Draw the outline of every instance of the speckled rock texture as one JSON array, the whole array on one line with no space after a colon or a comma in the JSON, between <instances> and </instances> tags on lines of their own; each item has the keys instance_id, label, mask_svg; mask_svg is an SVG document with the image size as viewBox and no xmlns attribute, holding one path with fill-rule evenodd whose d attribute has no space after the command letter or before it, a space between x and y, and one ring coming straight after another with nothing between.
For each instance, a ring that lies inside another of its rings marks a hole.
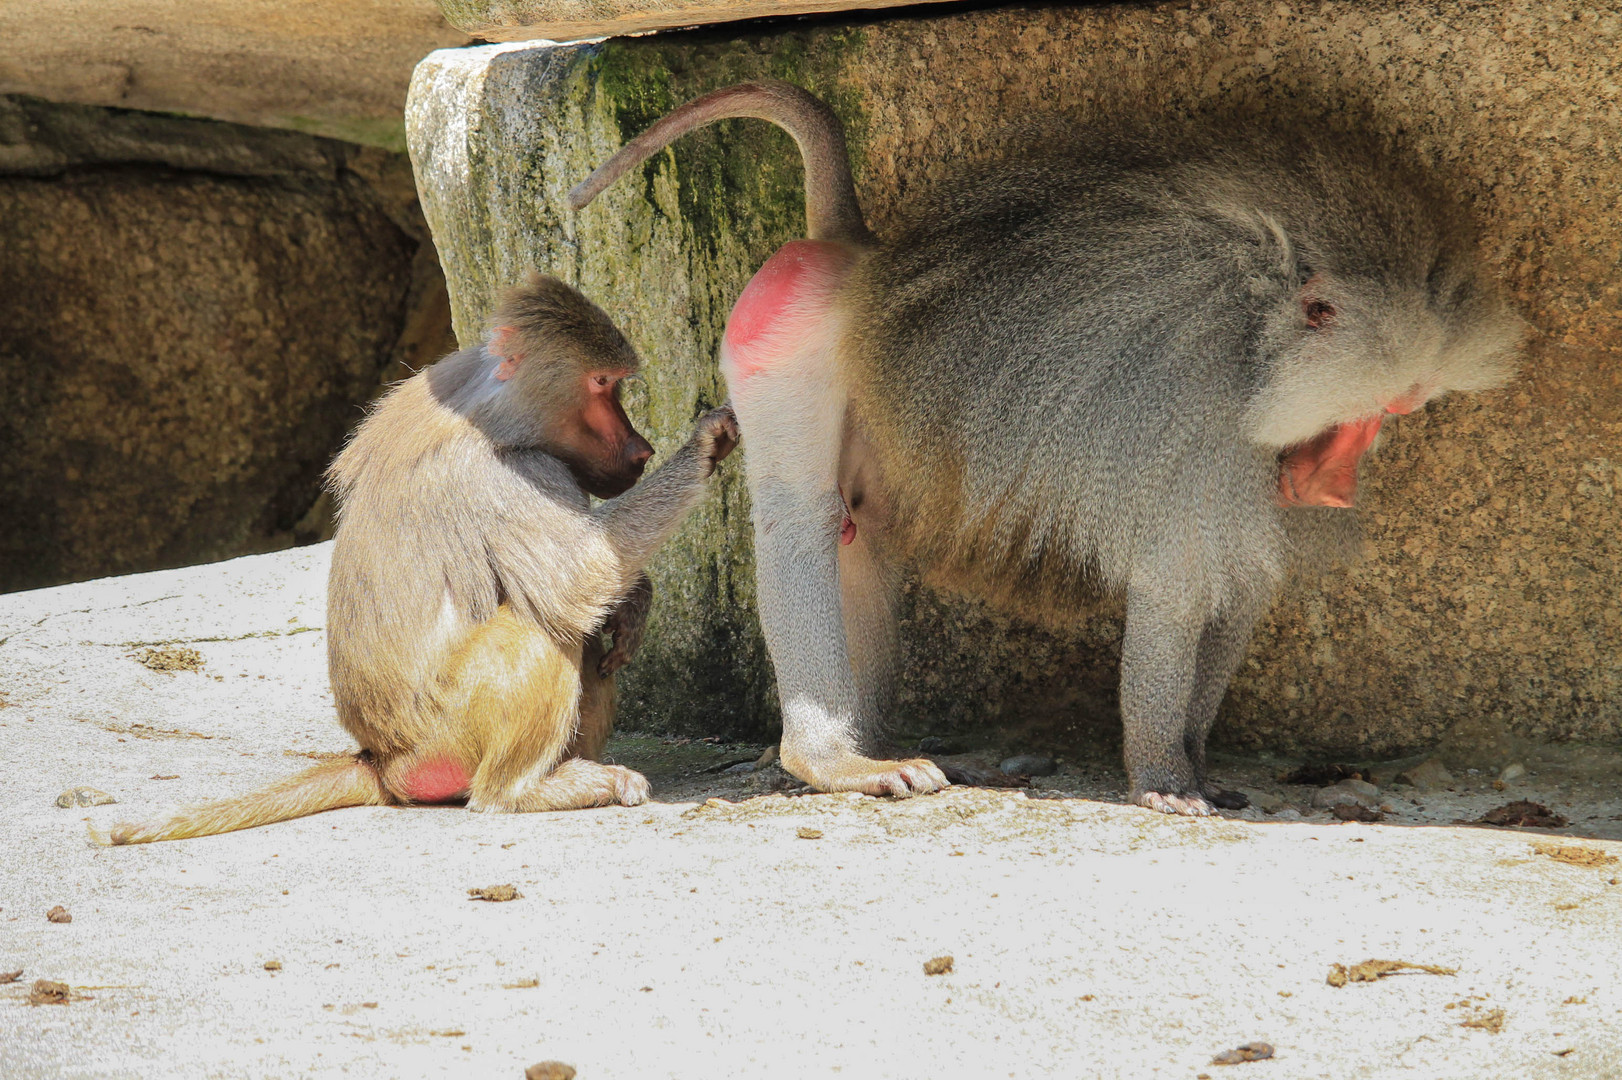
<instances>
[{"instance_id":1,"label":"speckled rock texture","mask_svg":"<svg viewBox=\"0 0 1622 1080\"><path fill-rule=\"evenodd\" d=\"M419 337L441 342L423 311L437 273L401 156L302 135L207 122L0 98L0 375L0 591L267 550L322 533L318 477L388 370Z\"/></svg>"},{"instance_id":2,"label":"speckled rock texture","mask_svg":"<svg viewBox=\"0 0 1622 1080\"><path fill-rule=\"evenodd\" d=\"M735 80L765 74L796 80L829 100L848 125L859 190L874 228L884 236L907 198L967 160L994 156L1009 127L1048 112L1085 120L1123 104L1184 117L1252 110L1365 129L1425 161L1477 214L1483 252L1534 329L1522 377L1501 391L1448 401L1395 423L1363 475L1367 559L1290 589L1258 634L1216 733L1226 743L1371 756L1435 744L1491 748L1522 739L1604 739L1622 734L1622 289L1622 164L1622 6L1364 2L1330 5L1234 0L1215 4L1002 9L927 17L668 35L568 48L496 47L433 54L417 70L406 120L426 212L445 261L459 336L476 335L494 292L532 263L576 281L624 324L649 361L651 406L639 417L670 448L695 410L721 393L713 357L726 312L756 266L802 229L799 161L788 138L756 121L729 121L682 141L578 215L564 208L563 192L624 140L681 100ZM913 590L907 615L907 668L894 721L902 734L1008 731L1054 745L1113 737L1119 611L1104 603L1065 637L1035 630L973 604ZM770 675L752 615L746 498L734 475L662 559L657 620L627 695L626 722L693 731L771 726Z\"/></svg>"},{"instance_id":3,"label":"speckled rock texture","mask_svg":"<svg viewBox=\"0 0 1622 1080\"><path fill-rule=\"evenodd\" d=\"M295 130L403 151L402 114L405 92L413 65L430 50L464 44L467 36L447 25L431 0L111 0L11 0L0 5L0 93L26 94L57 102L159 111Z\"/></svg>"}]
</instances>

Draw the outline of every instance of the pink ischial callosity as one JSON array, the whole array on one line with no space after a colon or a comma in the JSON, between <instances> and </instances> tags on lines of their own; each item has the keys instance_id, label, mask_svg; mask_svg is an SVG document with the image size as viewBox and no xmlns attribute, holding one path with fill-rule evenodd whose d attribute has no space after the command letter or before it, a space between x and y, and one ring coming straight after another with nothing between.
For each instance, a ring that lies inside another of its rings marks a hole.
<instances>
[{"instance_id":1,"label":"pink ischial callosity","mask_svg":"<svg viewBox=\"0 0 1622 1080\"><path fill-rule=\"evenodd\" d=\"M759 269L740 295L728 319L723 344L731 378L743 379L770 365L776 354L764 339L801 322L820 320L826 313L834 292L844 279L854 259L854 251L845 245L824 241L800 240L784 245Z\"/></svg>"},{"instance_id":2,"label":"pink ischial callosity","mask_svg":"<svg viewBox=\"0 0 1622 1080\"><path fill-rule=\"evenodd\" d=\"M411 768L396 786L398 795L417 803L439 803L458 798L466 794L471 778L466 768L452 759L445 757L429 759Z\"/></svg>"},{"instance_id":3,"label":"pink ischial callosity","mask_svg":"<svg viewBox=\"0 0 1622 1080\"><path fill-rule=\"evenodd\" d=\"M1382 413L1372 417L1334 426L1314 438L1287 451L1280 457L1277 503L1281 506L1322 506L1346 508L1354 505L1360 459L1375 440L1384 418Z\"/></svg>"}]
</instances>

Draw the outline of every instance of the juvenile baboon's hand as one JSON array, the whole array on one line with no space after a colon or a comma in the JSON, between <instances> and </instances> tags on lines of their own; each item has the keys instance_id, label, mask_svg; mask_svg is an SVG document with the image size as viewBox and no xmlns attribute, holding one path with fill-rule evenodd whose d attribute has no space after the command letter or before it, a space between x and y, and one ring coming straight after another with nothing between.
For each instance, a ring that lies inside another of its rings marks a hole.
<instances>
[{"instance_id":1,"label":"juvenile baboon's hand","mask_svg":"<svg viewBox=\"0 0 1622 1080\"><path fill-rule=\"evenodd\" d=\"M647 576L643 573L625 598L611 613L605 623L603 633L612 635L613 645L602 657L598 666L598 674L605 679L630 661L640 646L652 599L652 586Z\"/></svg>"},{"instance_id":2,"label":"juvenile baboon's hand","mask_svg":"<svg viewBox=\"0 0 1622 1080\"><path fill-rule=\"evenodd\" d=\"M703 456L709 461L712 471L715 464L726 458L738 444L740 436L736 417L731 405L724 405L709 412L699 419L693 433L692 440Z\"/></svg>"}]
</instances>

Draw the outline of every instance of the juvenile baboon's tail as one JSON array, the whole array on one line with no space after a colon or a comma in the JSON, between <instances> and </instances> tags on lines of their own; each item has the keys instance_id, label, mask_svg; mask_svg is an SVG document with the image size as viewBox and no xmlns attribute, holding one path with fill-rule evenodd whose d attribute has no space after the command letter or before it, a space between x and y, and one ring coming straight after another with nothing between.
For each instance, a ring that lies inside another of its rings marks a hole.
<instances>
[{"instance_id":1,"label":"juvenile baboon's tail","mask_svg":"<svg viewBox=\"0 0 1622 1080\"><path fill-rule=\"evenodd\" d=\"M786 130L799 146L805 168L807 231L809 239L842 241L867 247L876 241L866 224L853 186L843 128L837 116L824 102L800 87L779 80L763 79L725 87L682 105L631 141L568 193L570 207L580 209L617 178L691 130L720 119L736 117L762 118Z\"/></svg>"},{"instance_id":2,"label":"juvenile baboon's tail","mask_svg":"<svg viewBox=\"0 0 1622 1080\"><path fill-rule=\"evenodd\" d=\"M341 807L391 804L396 801L383 787L378 773L368 756L358 755L325 763L252 794L186 809L171 817L143 823L120 823L106 833L91 829L92 840L102 845L121 845L213 835L287 820Z\"/></svg>"}]
</instances>

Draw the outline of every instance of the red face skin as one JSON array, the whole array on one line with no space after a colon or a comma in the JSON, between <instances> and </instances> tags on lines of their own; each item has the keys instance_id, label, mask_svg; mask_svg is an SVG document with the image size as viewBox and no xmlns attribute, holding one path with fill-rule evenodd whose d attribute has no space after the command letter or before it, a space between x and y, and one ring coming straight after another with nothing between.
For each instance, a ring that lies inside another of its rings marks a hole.
<instances>
[{"instance_id":1,"label":"red face skin","mask_svg":"<svg viewBox=\"0 0 1622 1080\"><path fill-rule=\"evenodd\" d=\"M631 372L620 370L591 372L584 376L583 403L564 426L565 430L557 448L583 489L597 498L612 498L631 488L640 478L647 462L653 456L653 448L633 427L621 404L619 384Z\"/></svg>"},{"instance_id":2,"label":"red face skin","mask_svg":"<svg viewBox=\"0 0 1622 1080\"><path fill-rule=\"evenodd\" d=\"M582 489L594 497L608 500L630 489L639 479L654 449L633 427L620 402L620 383L633 373L629 368L594 370L580 376L579 407L559 413L551 422L554 432L547 449L566 463ZM498 327L491 348L501 359L494 372L496 380L506 381L516 376L525 355L512 351L513 332L511 327Z\"/></svg>"},{"instance_id":3,"label":"red face skin","mask_svg":"<svg viewBox=\"0 0 1622 1080\"><path fill-rule=\"evenodd\" d=\"M1386 405L1382 414L1332 427L1307 442L1288 450L1281 455L1276 503L1280 506L1322 506L1348 508L1354 506L1360 459L1377 437L1385 414L1406 415L1423 405L1428 395L1423 387L1416 385L1401 397Z\"/></svg>"}]
</instances>

